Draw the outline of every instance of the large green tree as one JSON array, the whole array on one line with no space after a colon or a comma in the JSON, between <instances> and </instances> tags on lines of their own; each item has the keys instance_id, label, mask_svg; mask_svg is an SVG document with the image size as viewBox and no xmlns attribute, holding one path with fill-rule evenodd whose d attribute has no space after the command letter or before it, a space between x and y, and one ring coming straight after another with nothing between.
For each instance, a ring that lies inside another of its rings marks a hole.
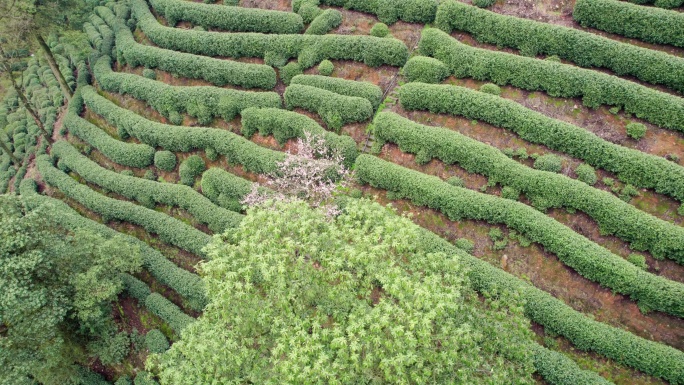
<instances>
[{"instance_id":1,"label":"large green tree","mask_svg":"<svg viewBox=\"0 0 684 385\"><path fill-rule=\"evenodd\" d=\"M469 283L464 268L458 257L429 253L417 248L418 227L407 218L396 215L393 211L366 200L351 200L339 216L330 219L322 209L312 209L303 202L269 203L249 210L239 229L228 232L206 247L211 260L200 267L207 286L210 303L201 317L184 331L182 337L167 353L149 358L148 369L157 372L162 384L426 384L532 384L531 331L513 292L497 299L478 298Z\"/></svg>"},{"instance_id":2,"label":"large green tree","mask_svg":"<svg viewBox=\"0 0 684 385\"><path fill-rule=\"evenodd\" d=\"M124 288L120 273L138 271L141 265L141 256L138 248L116 237L107 239L86 231L67 232L58 226L59 218L52 206L46 205L29 211L18 196L0 196L0 369L0 384L17 385L38 383L47 384L71 384L78 376L76 363L85 361L89 354L84 345L107 339L113 332L113 321L111 317L111 303Z\"/></svg>"}]
</instances>

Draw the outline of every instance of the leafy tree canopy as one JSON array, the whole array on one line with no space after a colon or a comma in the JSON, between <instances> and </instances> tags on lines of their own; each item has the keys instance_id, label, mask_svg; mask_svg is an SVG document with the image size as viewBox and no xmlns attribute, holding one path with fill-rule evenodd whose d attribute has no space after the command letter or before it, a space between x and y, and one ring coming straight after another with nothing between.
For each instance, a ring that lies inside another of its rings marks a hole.
<instances>
[{"instance_id":1,"label":"leafy tree canopy","mask_svg":"<svg viewBox=\"0 0 684 385\"><path fill-rule=\"evenodd\" d=\"M85 342L108 338L112 331L111 303L123 289L120 273L138 271L142 262L139 249L120 238L105 239L99 235L80 230L69 233L57 225L59 218L53 207L47 205L28 211L19 197L0 195L0 368L0 384L31 384L37 381L44 384L70 384L77 376L75 362L84 360L87 353L82 347Z\"/></svg>"},{"instance_id":2,"label":"leafy tree canopy","mask_svg":"<svg viewBox=\"0 0 684 385\"><path fill-rule=\"evenodd\" d=\"M340 215L331 220L322 209L313 209L301 202L271 202L251 209L239 228L216 238L206 249L211 260L201 266L211 302L200 319L185 330L180 341L164 354L151 356L147 369L157 372L162 384L385 384L448 384L531 384L533 367L528 346L532 339L529 323L522 315L522 307L514 294L480 300L470 286L464 266L457 257L425 252L416 246L420 229L408 219L368 200L352 200L346 204Z\"/></svg>"}]
</instances>

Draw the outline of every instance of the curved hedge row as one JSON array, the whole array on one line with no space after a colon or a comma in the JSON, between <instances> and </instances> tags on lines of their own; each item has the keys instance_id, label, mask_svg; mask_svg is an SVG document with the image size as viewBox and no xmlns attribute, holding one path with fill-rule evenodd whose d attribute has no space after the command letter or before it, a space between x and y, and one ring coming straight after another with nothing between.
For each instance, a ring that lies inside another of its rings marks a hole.
<instances>
[{"instance_id":1,"label":"curved hedge row","mask_svg":"<svg viewBox=\"0 0 684 385\"><path fill-rule=\"evenodd\" d=\"M120 174L103 168L76 150L69 142L59 141L52 145L51 155L55 156L69 168L87 181L128 198L140 202L144 205L153 205L159 203L179 207L187 211L200 222L207 224L213 233L221 233L227 229L237 227L242 220L242 216L216 206L209 200L191 188L184 185L167 183L159 183L155 181Z\"/></svg>"},{"instance_id":2,"label":"curved hedge row","mask_svg":"<svg viewBox=\"0 0 684 385\"><path fill-rule=\"evenodd\" d=\"M172 244L199 256L204 257L202 249L210 240L210 236L180 221L165 214L128 202L106 197L79 183L69 176L53 166L50 158L46 154L36 158L36 164L40 173L45 181L59 190L68 197L78 202L87 208L101 215L105 221L113 219L132 223L141 226L151 233L158 234L163 241Z\"/></svg>"},{"instance_id":3,"label":"curved hedge row","mask_svg":"<svg viewBox=\"0 0 684 385\"><path fill-rule=\"evenodd\" d=\"M663 158L611 143L582 128L544 115L526 108L516 102L493 95L462 87L446 85L432 85L420 83L408 83L399 90L401 105L408 110L428 110L434 113L446 113L484 121L493 125L511 130L527 141L542 144L550 148L584 160L591 165L615 173L623 181L639 187L655 189L659 193L669 195L679 200L684 200L684 168Z\"/></svg>"},{"instance_id":4,"label":"curved hedge row","mask_svg":"<svg viewBox=\"0 0 684 385\"><path fill-rule=\"evenodd\" d=\"M684 4L684 0L626 0L632 3L643 5L647 4L651 4L656 7L669 9L670 8L674 8L682 6Z\"/></svg>"},{"instance_id":5,"label":"curved hedge row","mask_svg":"<svg viewBox=\"0 0 684 385\"><path fill-rule=\"evenodd\" d=\"M232 32L255 32L279 34L296 34L301 32L304 27L302 17L294 13L262 9L220 5L211 5L180 0L150 0L150 4L158 14L163 15L169 25L174 26L180 21L187 21L206 29L215 28Z\"/></svg>"},{"instance_id":6,"label":"curved hedge row","mask_svg":"<svg viewBox=\"0 0 684 385\"><path fill-rule=\"evenodd\" d=\"M632 244L633 249L647 249L655 255L678 256L684 255L684 228L678 226L648 214L606 192L560 174L532 169L508 157L496 148L446 128L424 126L392 113L384 112L377 115L374 121L375 136L377 141L397 143L402 151L418 154L416 160L428 161L433 158L437 158L447 164L458 164L469 172L485 175L489 180L511 187L526 194L534 206L544 210L551 207L564 207L579 210L587 214L597 222L603 232L615 235Z\"/></svg>"},{"instance_id":7,"label":"curved hedge row","mask_svg":"<svg viewBox=\"0 0 684 385\"><path fill-rule=\"evenodd\" d=\"M314 120L305 115L281 109L267 108L249 108L242 111L242 125L241 132L246 138L251 138L254 133L258 132L264 136L272 134L279 144L284 144L288 139L295 138L304 138L304 132L308 132L314 134L322 136L330 147L340 152L344 158L346 167L350 168L358 155L357 145L353 138L349 136L339 135L325 130Z\"/></svg>"},{"instance_id":8,"label":"curved hedge row","mask_svg":"<svg viewBox=\"0 0 684 385\"><path fill-rule=\"evenodd\" d=\"M655 84L662 84L678 92L684 92L684 59L662 52L639 47L576 29L499 14L454 0L446 0L440 4L436 17L436 25L448 33L454 29L472 34L478 41L517 49L526 56L534 56L538 54L555 55L573 62L582 67L602 67L610 69L618 75L632 75L643 81Z\"/></svg>"},{"instance_id":9,"label":"curved hedge row","mask_svg":"<svg viewBox=\"0 0 684 385\"><path fill-rule=\"evenodd\" d=\"M645 7L615 0L577 0L573 12L573 19L585 27L589 27L657 44L669 44L680 47L684 47L684 14L676 11L671 11L650 7Z\"/></svg>"},{"instance_id":10,"label":"curved hedge row","mask_svg":"<svg viewBox=\"0 0 684 385\"><path fill-rule=\"evenodd\" d=\"M349 9L375 14L382 23L392 24L400 20L412 23L420 23L425 24L430 23L434 20L437 10L438 0L322 0L321 2L326 5L343 7Z\"/></svg>"},{"instance_id":11,"label":"curved hedge row","mask_svg":"<svg viewBox=\"0 0 684 385\"><path fill-rule=\"evenodd\" d=\"M115 35L113 31L100 17L93 13L90 15L89 19L92 24L97 30L101 37L101 45L102 46L98 47L100 51L103 55L112 56L115 40Z\"/></svg>"},{"instance_id":12,"label":"curved hedge row","mask_svg":"<svg viewBox=\"0 0 684 385\"><path fill-rule=\"evenodd\" d=\"M373 108L370 102L366 99L358 97L346 96L319 88L300 84L292 84L286 88L284 95L285 104L288 109L291 109L299 107L312 112L318 113L330 129L338 130L345 124L365 121L371 118L373 114Z\"/></svg>"},{"instance_id":13,"label":"curved hedge row","mask_svg":"<svg viewBox=\"0 0 684 385\"><path fill-rule=\"evenodd\" d=\"M145 269L159 282L169 287L188 300L190 307L200 312L207 303L204 284L199 276L177 266L158 251L136 238L119 232L107 226L84 217L65 203L57 199L38 194L36 182L31 179L24 179L20 186L20 194L27 200L30 210L42 204L51 204L59 211L61 224L68 230L73 231L80 228L87 229L107 237L119 236L140 248Z\"/></svg>"},{"instance_id":14,"label":"curved hedge row","mask_svg":"<svg viewBox=\"0 0 684 385\"><path fill-rule=\"evenodd\" d=\"M537 344L534 344L529 346L533 353L533 358L535 371L542 376L544 380L550 384L557 385L576 385L580 384L609 385L614 384L593 371L581 369L574 361L562 353L547 349Z\"/></svg>"},{"instance_id":15,"label":"curved hedge row","mask_svg":"<svg viewBox=\"0 0 684 385\"><path fill-rule=\"evenodd\" d=\"M98 6L97 10L115 32L117 57L120 64L128 64L132 66L142 66L164 70L188 78L203 79L217 86L223 86L227 84L249 88L274 89L277 82L276 71L268 65L247 63L211 58L137 43L128 27L107 8Z\"/></svg>"},{"instance_id":16,"label":"curved hedge row","mask_svg":"<svg viewBox=\"0 0 684 385\"><path fill-rule=\"evenodd\" d=\"M371 161L365 160L365 168L361 167L357 159L356 172L361 181L396 193L400 196L411 199L414 203L441 211L452 220L465 218L503 224L523 234L530 240L540 244L548 251L554 254L565 264L587 279L609 288L615 292L624 294L637 301L642 308L660 311L680 317L684 315L684 284L666 279L647 272L591 241L550 217L520 202L449 185L438 178L390 164L381 166L383 161L378 160L370 167Z\"/></svg>"},{"instance_id":17,"label":"curved hedge row","mask_svg":"<svg viewBox=\"0 0 684 385\"><path fill-rule=\"evenodd\" d=\"M98 94L93 87L83 87L82 94L86 104L94 112L104 117L107 122L141 141L154 147L159 146L167 150L178 152L188 152L194 149L205 150L209 148L226 157L228 162L242 165L248 171L262 174L266 174L276 171L277 163L285 160L285 154L281 152L262 147L241 136L226 130L209 128L173 126L147 120L131 111L120 107Z\"/></svg>"},{"instance_id":18,"label":"curved hedge row","mask_svg":"<svg viewBox=\"0 0 684 385\"><path fill-rule=\"evenodd\" d=\"M338 10L332 9L327 9L322 12L311 22L309 26L305 32L305 34L310 35L324 35L341 25L343 20L342 14Z\"/></svg>"},{"instance_id":19,"label":"curved hedge row","mask_svg":"<svg viewBox=\"0 0 684 385\"><path fill-rule=\"evenodd\" d=\"M368 100L375 110L382 103L383 93L381 88L369 82L357 81L318 75L297 75L291 79L291 84L298 84L305 85L322 89L342 95L353 97L360 97Z\"/></svg>"},{"instance_id":20,"label":"curved hedge row","mask_svg":"<svg viewBox=\"0 0 684 385\"><path fill-rule=\"evenodd\" d=\"M180 335L183 330L195 320L194 318L186 314L176 305L158 293L151 293L144 301L144 305L148 310L162 319L179 335Z\"/></svg>"},{"instance_id":21,"label":"curved hedge row","mask_svg":"<svg viewBox=\"0 0 684 385\"><path fill-rule=\"evenodd\" d=\"M222 33L177 29L160 25L151 13L144 0L132 0L132 7L139 26L145 34L157 45L164 48L201 55L229 57L233 58L250 57L264 58L267 53L277 54L284 59L296 58L304 68L310 68L325 59L350 60L362 62L370 66L375 67L385 64L395 66L403 66L408 58L408 47L400 40L357 35L287 35L248 33Z\"/></svg>"},{"instance_id":22,"label":"curved hedge row","mask_svg":"<svg viewBox=\"0 0 684 385\"><path fill-rule=\"evenodd\" d=\"M597 322L576 311L551 295L491 265L487 262L468 255L426 229L423 237L417 240L430 250L441 251L458 255L468 265L470 281L479 292L521 291L525 302L525 313L532 320L542 325L550 331L568 338L578 350L590 350L651 375L663 378L674 384L684 384L684 353L674 348L638 337L626 331ZM425 175L393 164L369 155L362 154L357 158L356 172L360 180L376 187L398 192L419 204L433 205L440 208L452 218L456 215L462 215L459 209L488 211L493 214L492 203L505 200L489 196L484 198L488 202L482 205L468 205L464 207L458 202L466 201L465 196L472 196L477 193L462 188L454 187L436 177ZM567 247L569 239L564 239L556 246ZM520 226L529 226L530 222L523 222ZM506 211L499 214L507 215Z\"/></svg>"},{"instance_id":23,"label":"curved hedge row","mask_svg":"<svg viewBox=\"0 0 684 385\"><path fill-rule=\"evenodd\" d=\"M217 115L228 121L232 120L244 109L250 107L268 107L281 108L281 98L276 92L253 92L233 90L207 86L186 87L182 86L173 86L136 75L111 71L111 60L107 57L101 57L94 66L94 73L100 87L107 91L130 95L135 98L145 101L161 114L179 125L183 122L181 114L185 112L199 120L200 124L209 124Z\"/></svg>"},{"instance_id":24,"label":"curved hedge row","mask_svg":"<svg viewBox=\"0 0 684 385\"><path fill-rule=\"evenodd\" d=\"M238 211L242 211L242 204L240 203L246 195L252 191L255 184L248 180L239 177L219 168L211 168L203 173L201 183L202 193L213 202L220 206L231 210ZM267 191L264 187L259 188Z\"/></svg>"},{"instance_id":25,"label":"curved hedge row","mask_svg":"<svg viewBox=\"0 0 684 385\"><path fill-rule=\"evenodd\" d=\"M447 64L456 77L472 77L478 80L492 81L500 85L510 84L516 87L532 91L543 90L553 97L582 97L585 105L594 108L604 104L622 107L626 111L659 126L679 131L684 131L684 99L614 76L597 71L580 68L553 61L524 57L503 52L475 48L464 44L437 29L425 29L420 40L420 49L424 54L433 56Z\"/></svg>"},{"instance_id":26,"label":"curved hedge row","mask_svg":"<svg viewBox=\"0 0 684 385\"><path fill-rule=\"evenodd\" d=\"M69 110L64 119L63 125L73 134L101 152L105 156L116 163L126 166L138 168L146 168L152 164L154 157L154 148L144 144L129 143L118 140L110 136L101 129L88 121L79 116L82 105L82 99L77 92L69 106Z\"/></svg>"}]
</instances>

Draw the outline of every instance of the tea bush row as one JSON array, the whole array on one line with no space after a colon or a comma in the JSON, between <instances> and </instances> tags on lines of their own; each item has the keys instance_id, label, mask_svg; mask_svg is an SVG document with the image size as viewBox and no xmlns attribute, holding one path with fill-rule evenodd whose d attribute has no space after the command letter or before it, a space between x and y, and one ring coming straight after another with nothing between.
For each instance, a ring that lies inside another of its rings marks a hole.
<instances>
[{"instance_id":1,"label":"tea bush row","mask_svg":"<svg viewBox=\"0 0 684 385\"><path fill-rule=\"evenodd\" d=\"M383 93L381 88L373 84L368 82L348 80L347 79L316 75L299 75L292 78L291 84L300 84L315 87L336 93L342 95L353 97L360 97L368 100L375 110L382 103Z\"/></svg>"},{"instance_id":2,"label":"tea bush row","mask_svg":"<svg viewBox=\"0 0 684 385\"><path fill-rule=\"evenodd\" d=\"M288 109L292 109L298 107L319 114L329 128L337 131L344 125L350 123L362 122L371 118L373 114L373 108L370 102L366 99L358 97L346 96L319 88L300 84L292 84L286 88L284 95L285 104Z\"/></svg>"}]
</instances>

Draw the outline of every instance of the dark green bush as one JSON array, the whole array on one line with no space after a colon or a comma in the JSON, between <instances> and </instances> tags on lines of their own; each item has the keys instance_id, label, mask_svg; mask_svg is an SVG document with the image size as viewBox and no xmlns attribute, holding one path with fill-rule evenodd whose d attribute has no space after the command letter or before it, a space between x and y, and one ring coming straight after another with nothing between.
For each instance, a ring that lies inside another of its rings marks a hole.
<instances>
[{"instance_id":1,"label":"dark green bush","mask_svg":"<svg viewBox=\"0 0 684 385\"><path fill-rule=\"evenodd\" d=\"M464 238L458 238L454 243L455 246L469 254L472 254L474 251L474 246L475 248L474 242L468 239Z\"/></svg>"},{"instance_id":2,"label":"dark green bush","mask_svg":"<svg viewBox=\"0 0 684 385\"><path fill-rule=\"evenodd\" d=\"M502 189L501 193L501 197L507 199L514 200L518 200L520 195L520 191L513 187L509 186L504 186Z\"/></svg>"},{"instance_id":3,"label":"dark green bush","mask_svg":"<svg viewBox=\"0 0 684 385\"><path fill-rule=\"evenodd\" d=\"M496 0L473 0L473 4L478 7L483 8L487 8L491 6L496 3Z\"/></svg>"},{"instance_id":4,"label":"dark green bush","mask_svg":"<svg viewBox=\"0 0 684 385\"><path fill-rule=\"evenodd\" d=\"M370 31L370 35L373 36L381 38L386 37L390 32L389 28L386 24L382 23L377 23L375 24L374 24Z\"/></svg>"},{"instance_id":5,"label":"dark green bush","mask_svg":"<svg viewBox=\"0 0 684 385\"><path fill-rule=\"evenodd\" d=\"M630 4L626 2L613 0L578 0L573 10L573 19L583 26L597 29L657 44L668 44L684 48L684 15L676 11L669 11L661 9Z\"/></svg>"},{"instance_id":6,"label":"dark green bush","mask_svg":"<svg viewBox=\"0 0 684 385\"><path fill-rule=\"evenodd\" d=\"M157 176L153 170L149 169L145 171L143 178L149 180L157 180Z\"/></svg>"},{"instance_id":7,"label":"dark green bush","mask_svg":"<svg viewBox=\"0 0 684 385\"><path fill-rule=\"evenodd\" d=\"M145 343L147 348L150 353L162 353L169 349L170 346L168 341L162 332L157 329L151 329L145 336Z\"/></svg>"},{"instance_id":8,"label":"dark green bush","mask_svg":"<svg viewBox=\"0 0 684 385\"><path fill-rule=\"evenodd\" d=\"M334 70L334 65L331 61L327 60L323 60L319 65L318 67L318 71L320 75L325 76L331 76Z\"/></svg>"},{"instance_id":9,"label":"dark green bush","mask_svg":"<svg viewBox=\"0 0 684 385\"><path fill-rule=\"evenodd\" d=\"M305 32L305 34L310 35L324 35L341 25L343 20L342 15L338 10L332 9L326 9L313 19L309 26Z\"/></svg>"},{"instance_id":10,"label":"dark green bush","mask_svg":"<svg viewBox=\"0 0 684 385\"><path fill-rule=\"evenodd\" d=\"M290 62L280 69L280 77L285 85L289 85L291 81L294 77L303 73L303 69L301 65L297 62Z\"/></svg>"},{"instance_id":11,"label":"dark green bush","mask_svg":"<svg viewBox=\"0 0 684 385\"><path fill-rule=\"evenodd\" d=\"M632 137L634 139L638 140L644 137L646 133L647 129L645 125L640 123L635 123L633 122L626 125L626 129L628 136Z\"/></svg>"},{"instance_id":12,"label":"dark green bush","mask_svg":"<svg viewBox=\"0 0 684 385\"><path fill-rule=\"evenodd\" d=\"M149 287L145 283L130 275L126 274L122 275L122 277L126 292L132 297L140 301L144 301L144 299L151 294Z\"/></svg>"},{"instance_id":13,"label":"dark green bush","mask_svg":"<svg viewBox=\"0 0 684 385\"><path fill-rule=\"evenodd\" d=\"M392 24L400 20L412 23L420 23L424 24L433 22L437 8L438 0L321 0L322 4L333 6L343 6L344 8L376 14L382 23Z\"/></svg>"},{"instance_id":14,"label":"dark green bush","mask_svg":"<svg viewBox=\"0 0 684 385\"><path fill-rule=\"evenodd\" d=\"M182 312L177 306L164 297L157 293L152 293L145 299L144 304L148 310L162 319L179 335L186 326L195 321L195 319Z\"/></svg>"},{"instance_id":15,"label":"dark green bush","mask_svg":"<svg viewBox=\"0 0 684 385\"><path fill-rule=\"evenodd\" d=\"M169 151L157 151L154 156L154 163L156 167L163 171L171 172L175 169L177 162L176 156L173 152Z\"/></svg>"},{"instance_id":16,"label":"dark green bush","mask_svg":"<svg viewBox=\"0 0 684 385\"><path fill-rule=\"evenodd\" d=\"M534 163L534 168L539 170L557 173L560 173L562 169L562 158L554 154L545 154L536 159Z\"/></svg>"},{"instance_id":17,"label":"dark green bush","mask_svg":"<svg viewBox=\"0 0 684 385\"><path fill-rule=\"evenodd\" d=\"M489 83L482 85L479 90L482 92L498 96L502 93L500 87L495 84Z\"/></svg>"},{"instance_id":18,"label":"dark green bush","mask_svg":"<svg viewBox=\"0 0 684 385\"><path fill-rule=\"evenodd\" d=\"M293 78L291 83L304 85L318 88L333 92L341 95L353 97L360 97L368 100L372 105L375 110L382 102L383 93L381 88L369 82L346 80L347 79L326 77L317 75L300 75Z\"/></svg>"},{"instance_id":19,"label":"dark green bush","mask_svg":"<svg viewBox=\"0 0 684 385\"><path fill-rule=\"evenodd\" d=\"M143 77L153 80L156 80L156 73L154 70L147 68L145 68L142 73Z\"/></svg>"},{"instance_id":20,"label":"dark green bush","mask_svg":"<svg viewBox=\"0 0 684 385\"><path fill-rule=\"evenodd\" d=\"M298 107L319 114L321 117L331 129L337 131L345 124L365 121L371 118L373 113L373 108L370 102L366 99L358 97L346 96L319 88L300 84L291 84L285 91L284 97L285 103L288 109L293 109Z\"/></svg>"},{"instance_id":21,"label":"dark green bush","mask_svg":"<svg viewBox=\"0 0 684 385\"><path fill-rule=\"evenodd\" d=\"M597 176L594 168L587 164L583 163L578 165L575 171L578 180L583 182L591 186L595 185L597 181Z\"/></svg>"},{"instance_id":22,"label":"dark green bush","mask_svg":"<svg viewBox=\"0 0 684 385\"><path fill-rule=\"evenodd\" d=\"M179 168L179 172L181 183L190 186L194 186L195 178L201 175L206 169L206 165L203 159L197 155L192 155L184 160L181 164Z\"/></svg>"},{"instance_id":23,"label":"dark green bush","mask_svg":"<svg viewBox=\"0 0 684 385\"><path fill-rule=\"evenodd\" d=\"M101 363L108 366L119 364L129 355L130 339L127 332L114 333L116 334L102 336L100 340L91 343L87 346L91 352L100 359Z\"/></svg>"},{"instance_id":24,"label":"dark green bush","mask_svg":"<svg viewBox=\"0 0 684 385\"><path fill-rule=\"evenodd\" d=\"M206 157L211 161L215 161L217 160L219 155L216 151L216 150L211 147L207 147L205 150Z\"/></svg>"},{"instance_id":25,"label":"dark green bush","mask_svg":"<svg viewBox=\"0 0 684 385\"><path fill-rule=\"evenodd\" d=\"M450 75L450 71L447 65L436 59L424 56L415 56L410 59L403 68L403 73L407 78L411 82L436 83L440 83Z\"/></svg>"}]
</instances>

